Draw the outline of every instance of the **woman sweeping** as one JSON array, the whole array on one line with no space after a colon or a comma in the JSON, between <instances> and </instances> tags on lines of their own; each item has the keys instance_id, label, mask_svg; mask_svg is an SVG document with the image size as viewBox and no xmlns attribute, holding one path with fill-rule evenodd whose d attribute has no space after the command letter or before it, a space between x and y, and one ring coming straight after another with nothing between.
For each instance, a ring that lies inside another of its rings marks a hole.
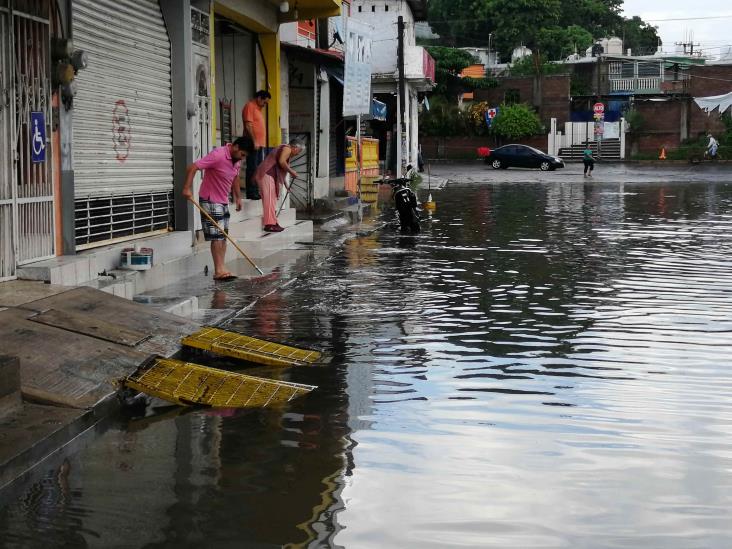
<instances>
[{"instance_id":1,"label":"woman sweeping","mask_svg":"<svg viewBox=\"0 0 732 549\"><path fill-rule=\"evenodd\" d=\"M281 145L271 151L258 167L254 175L254 179L258 184L262 200L263 212L263 229L267 232L279 232L285 230L278 223L275 211L276 203L279 197L281 186L285 183L285 179L288 173L294 178L298 176L297 172L292 169L289 164L292 159L302 152L304 148L302 141L293 138L288 145Z\"/></svg>"}]
</instances>

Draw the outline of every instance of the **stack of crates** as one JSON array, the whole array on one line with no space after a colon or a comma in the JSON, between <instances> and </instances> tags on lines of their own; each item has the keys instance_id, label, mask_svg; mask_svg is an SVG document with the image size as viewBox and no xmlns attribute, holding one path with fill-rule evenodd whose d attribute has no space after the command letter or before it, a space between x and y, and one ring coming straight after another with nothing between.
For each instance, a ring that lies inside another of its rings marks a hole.
<instances>
[{"instance_id":1,"label":"stack of crates","mask_svg":"<svg viewBox=\"0 0 732 549\"><path fill-rule=\"evenodd\" d=\"M370 176L372 177L362 176L361 185L361 198L362 202L369 203L373 203L377 202L378 198L379 188L379 184L374 181L379 177Z\"/></svg>"}]
</instances>

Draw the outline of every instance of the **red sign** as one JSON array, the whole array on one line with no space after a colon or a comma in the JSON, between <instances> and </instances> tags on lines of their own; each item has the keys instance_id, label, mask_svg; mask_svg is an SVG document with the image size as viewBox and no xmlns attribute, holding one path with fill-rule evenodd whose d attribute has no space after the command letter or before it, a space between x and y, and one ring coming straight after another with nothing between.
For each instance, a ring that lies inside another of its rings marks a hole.
<instances>
[{"instance_id":1,"label":"red sign","mask_svg":"<svg viewBox=\"0 0 732 549\"><path fill-rule=\"evenodd\" d=\"M603 114L605 109L605 107L603 103L598 102L594 104L593 109L594 113L597 114Z\"/></svg>"}]
</instances>

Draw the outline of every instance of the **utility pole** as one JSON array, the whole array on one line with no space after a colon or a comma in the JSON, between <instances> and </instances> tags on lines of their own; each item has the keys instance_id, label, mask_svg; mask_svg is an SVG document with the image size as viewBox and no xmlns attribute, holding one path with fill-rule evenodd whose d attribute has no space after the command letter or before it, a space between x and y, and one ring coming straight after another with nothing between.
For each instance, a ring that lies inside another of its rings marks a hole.
<instances>
[{"instance_id":1,"label":"utility pole","mask_svg":"<svg viewBox=\"0 0 732 549\"><path fill-rule=\"evenodd\" d=\"M402 125L404 121L404 113L406 104L405 95L404 55L404 32L405 28L403 16L399 15L397 24L398 26L398 47L397 54L398 74L399 82L398 80L397 121L397 134L396 177L402 177Z\"/></svg>"}]
</instances>

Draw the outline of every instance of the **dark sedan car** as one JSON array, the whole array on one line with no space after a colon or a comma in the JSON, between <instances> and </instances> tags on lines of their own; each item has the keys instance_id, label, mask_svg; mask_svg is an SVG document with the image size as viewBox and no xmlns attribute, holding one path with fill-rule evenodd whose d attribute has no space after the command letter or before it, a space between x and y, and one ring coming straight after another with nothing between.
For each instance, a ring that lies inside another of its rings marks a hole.
<instances>
[{"instance_id":1,"label":"dark sedan car","mask_svg":"<svg viewBox=\"0 0 732 549\"><path fill-rule=\"evenodd\" d=\"M564 163L561 158L544 153L539 150L529 146L517 144L509 144L490 151L489 155L485 157L485 161L491 165L494 169L505 169L511 167L534 168L538 168L544 171L553 170L564 167Z\"/></svg>"}]
</instances>

